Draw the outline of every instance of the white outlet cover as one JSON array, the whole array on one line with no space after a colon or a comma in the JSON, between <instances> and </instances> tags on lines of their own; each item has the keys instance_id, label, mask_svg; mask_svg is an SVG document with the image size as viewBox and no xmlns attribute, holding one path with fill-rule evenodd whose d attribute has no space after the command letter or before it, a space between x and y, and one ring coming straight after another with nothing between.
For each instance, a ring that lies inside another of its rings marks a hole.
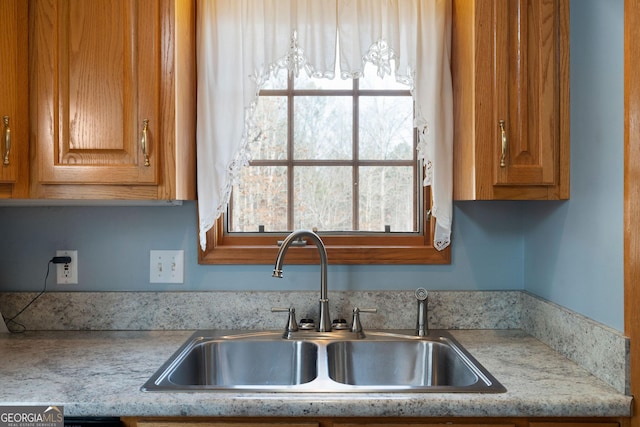
<instances>
[{"instance_id":1,"label":"white outlet cover","mask_svg":"<svg viewBox=\"0 0 640 427\"><path fill-rule=\"evenodd\" d=\"M184 250L150 250L150 283L184 283Z\"/></svg>"},{"instance_id":2,"label":"white outlet cover","mask_svg":"<svg viewBox=\"0 0 640 427\"><path fill-rule=\"evenodd\" d=\"M78 284L78 250L56 250L56 256L67 256L71 257L71 263L67 264L56 264L57 284Z\"/></svg>"}]
</instances>

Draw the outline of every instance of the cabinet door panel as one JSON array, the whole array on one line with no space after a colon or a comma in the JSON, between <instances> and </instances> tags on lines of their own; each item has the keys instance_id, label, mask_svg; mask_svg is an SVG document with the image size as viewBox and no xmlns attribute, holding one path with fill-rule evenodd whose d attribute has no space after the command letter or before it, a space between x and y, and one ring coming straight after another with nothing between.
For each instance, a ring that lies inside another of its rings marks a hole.
<instances>
[{"instance_id":1,"label":"cabinet door panel","mask_svg":"<svg viewBox=\"0 0 640 427\"><path fill-rule=\"evenodd\" d=\"M38 181L44 183L158 184L159 132L153 132L159 127L160 93L160 38L161 20L159 2L152 0L36 0L34 11L34 84L37 100L37 137ZM142 145L144 119L149 121L145 147L149 163L145 165L145 154Z\"/></svg>"},{"instance_id":2,"label":"cabinet door panel","mask_svg":"<svg viewBox=\"0 0 640 427\"><path fill-rule=\"evenodd\" d=\"M554 0L509 0L493 3L493 14L495 22L495 55L496 67L494 80L496 101L494 105L494 165L494 185L556 185L558 177L558 151L559 142L558 69L558 3Z\"/></svg>"},{"instance_id":3,"label":"cabinet door panel","mask_svg":"<svg viewBox=\"0 0 640 427\"><path fill-rule=\"evenodd\" d=\"M27 23L27 4L20 0L3 0L0 4L0 50L2 57L0 61L0 183L9 183L6 189L0 189L0 197L26 197L28 174L28 98ZM23 184L21 190L26 192L16 194L17 184Z\"/></svg>"},{"instance_id":4,"label":"cabinet door panel","mask_svg":"<svg viewBox=\"0 0 640 427\"><path fill-rule=\"evenodd\" d=\"M17 98L17 66L16 62L17 56L17 38L18 32L17 25L15 1L9 1L0 3L0 24L2 29L0 32L0 52L2 52L3 59L0 63L0 163L2 166L0 169L0 182L15 182L16 176L16 168L12 166L10 161L8 165L4 165L4 160L7 153L6 134L15 123L16 113L15 99ZM9 158L6 160L13 160L10 149L8 150ZM9 125L7 130L3 118L5 117ZM14 130L17 128L13 126Z\"/></svg>"}]
</instances>

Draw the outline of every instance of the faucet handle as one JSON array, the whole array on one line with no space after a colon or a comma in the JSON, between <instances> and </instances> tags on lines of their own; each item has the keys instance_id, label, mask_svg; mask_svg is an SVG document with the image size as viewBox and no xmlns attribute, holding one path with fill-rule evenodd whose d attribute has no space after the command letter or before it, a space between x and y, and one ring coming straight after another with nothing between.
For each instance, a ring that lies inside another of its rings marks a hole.
<instances>
[{"instance_id":1,"label":"faucet handle","mask_svg":"<svg viewBox=\"0 0 640 427\"><path fill-rule=\"evenodd\" d=\"M287 322L283 336L286 339L291 338L292 333L298 331L298 327L295 315L295 308L291 307L289 308L272 308L271 311L274 312L288 312L288 318Z\"/></svg>"},{"instance_id":2,"label":"faucet handle","mask_svg":"<svg viewBox=\"0 0 640 427\"><path fill-rule=\"evenodd\" d=\"M360 320L359 313L376 313L378 309L372 308L362 308L354 307L353 311L353 315L351 328L351 332L356 333L360 339L365 337Z\"/></svg>"}]
</instances>

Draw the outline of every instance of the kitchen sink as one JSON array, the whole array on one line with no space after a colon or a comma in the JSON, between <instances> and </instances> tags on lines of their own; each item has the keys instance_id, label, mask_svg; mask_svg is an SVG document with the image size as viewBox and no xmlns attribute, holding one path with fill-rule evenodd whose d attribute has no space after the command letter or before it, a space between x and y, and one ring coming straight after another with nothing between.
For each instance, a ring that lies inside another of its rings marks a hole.
<instances>
[{"instance_id":1,"label":"kitchen sink","mask_svg":"<svg viewBox=\"0 0 640 427\"><path fill-rule=\"evenodd\" d=\"M184 391L228 391L237 390L272 392L452 392L495 393L505 392L505 388L446 331L431 331L427 337L414 337L410 331L367 331L365 337L357 336L347 331L320 332L312 331L300 331L288 340L279 331L220 331L196 331L142 387L143 391L179 392Z\"/></svg>"}]
</instances>

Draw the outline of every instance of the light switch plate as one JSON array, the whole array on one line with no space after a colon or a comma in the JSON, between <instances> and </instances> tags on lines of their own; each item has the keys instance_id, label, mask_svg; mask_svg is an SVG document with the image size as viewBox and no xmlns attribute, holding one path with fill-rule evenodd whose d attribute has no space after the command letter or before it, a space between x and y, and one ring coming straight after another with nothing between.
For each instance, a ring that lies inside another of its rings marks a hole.
<instances>
[{"instance_id":1,"label":"light switch plate","mask_svg":"<svg viewBox=\"0 0 640 427\"><path fill-rule=\"evenodd\" d=\"M150 250L150 283L184 283L184 250Z\"/></svg>"}]
</instances>

